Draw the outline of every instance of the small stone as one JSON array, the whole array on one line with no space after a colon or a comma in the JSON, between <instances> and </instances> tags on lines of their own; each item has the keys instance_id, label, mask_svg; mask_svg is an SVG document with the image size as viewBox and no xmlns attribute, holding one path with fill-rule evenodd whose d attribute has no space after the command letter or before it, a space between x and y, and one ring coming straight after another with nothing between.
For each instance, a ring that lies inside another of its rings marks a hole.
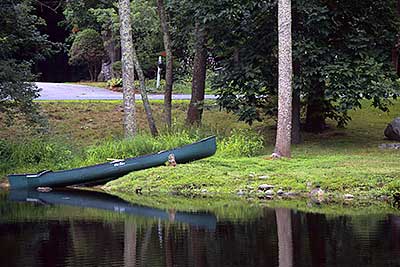
<instances>
[{"instance_id":1,"label":"small stone","mask_svg":"<svg viewBox=\"0 0 400 267\"><path fill-rule=\"evenodd\" d=\"M298 192L290 191L285 194L285 195L289 197L294 197L299 196L299 193Z\"/></svg>"},{"instance_id":2,"label":"small stone","mask_svg":"<svg viewBox=\"0 0 400 267\"><path fill-rule=\"evenodd\" d=\"M203 193L207 193L209 191L206 189L202 189L201 192Z\"/></svg>"},{"instance_id":3,"label":"small stone","mask_svg":"<svg viewBox=\"0 0 400 267\"><path fill-rule=\"evenodd\" d=\"M267 175L263 175L258 177L260 178L258 179L267 179L270 177Z\"/></svg>"},{"instance_id":4,"label":"small stone","mask_svg":"<svg viewBox=\"0 0 400 267\"><path fill-rule=\"evenodd\" d=\"M250 173L249 176L250 178L254 178L255 177L255 173Z\"/></svg>"},{"instance_id":5,"label":"small stone","mask_svg":"<svg viewBox=\"0 0 400 267\"><path fill-rule=\"evenodd\" d=\"M258 189L263 191L271 189L275 188L274 187L273 185L266 184L262 184L260 185L259 185Z\"/></svg>"},{"instance_id":6,"label":"small stone","mask_svg":"<svg viewBox=\"0 0 400 267\"><path fill-rule=\"evenodd\" d=\"M281 189L280 188L277 192L278 193L276 194L280 196L284 194L284 191Z\"/></svg>"},{"instance_id":7,"label":"small stone","mask_svg":"<svg viewBox=\"0 0 400 267\"><path fill-rule=\"evenodd\" d=\"M325 193L324 190L323 190L320 188L316 188L312 190L311 190L310 194L313 196L318 197L323 197Z\"/></svg>"},{"instance_id":8,"label":"small stone","mask_svg":"<svg viewBox=\"0 0 400 267\"><path fill-rule=\"evenodd\" d=\"M350 194L344 194L344 198L347 200L353 199L354 197L354 195Z\"/></svg>"},{"instance_id":9,"label":"small stone","mask_svg":"<svg viewBox=\"0 0 400 267\"><path fill-rule=\"evenodd\" d=\"M389 199L389 197L385 195L383 195L378 198L380 201L388 201Z\"/></svg>"},{"instance_id":10,"label":"small stone","mask_svg":"<svg viewBox=\"0 0 400 267\"><path fill-rule=\"evenodd\" d=\"M244 191L240 189L237 193L238 196L243 196L244 195Z\"/></svg>"},{"instance_id":11,"label":"small stone","mask_svg":"<svg viewBox=\"0 0 400 267\"><path fill-rule=\"evenodd\" d=\"M277 159L281 158L281 155L277 153L275 153L275 152L271 154L271 158L273 159Z\"/></svg>"},{"instance_id":12,"label":"small stone","mask_svg":"<svg viewBox=\"0 0 400 267\"><path fill-rule=\"evenodd\" d=\"M271 189L267 190L265 192L266 197L267 196L273 196L275 194L273 190Z\"/></svg>"}]
</instances>

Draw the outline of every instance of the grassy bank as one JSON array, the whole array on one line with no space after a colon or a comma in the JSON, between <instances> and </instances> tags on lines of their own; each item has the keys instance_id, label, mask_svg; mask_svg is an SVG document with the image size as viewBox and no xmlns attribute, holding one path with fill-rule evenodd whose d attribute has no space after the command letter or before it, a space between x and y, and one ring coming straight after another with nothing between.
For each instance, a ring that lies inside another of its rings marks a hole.
<instances>
[{"instance_id":1,"label":"grassy bank","mask_svg":"<svg viewBox=\"0 0 400 267\"><path fill-rule=\"evenodd\" d=\"M106 185L106 190L113 192L122 192L130 194L140 187L145 195L160 194L213 197L220 196L235 196L239 193L244 198L256 199L265 195L257 190L260 184L273 185L275 192L280 189L287 193L305 195L319 185L323 189L327 199L342 199L345 193L354 195L356 200L378 199L384 196L391 196L400 190L400 167L399 160L400 150L380 150L377 145L390 142L384 139L383 130L387 123L400 114L400 102L396 103L389 114L373 109L366 102L364 109L351 112L353 119L346 129L336 129L332 123L332 128L322 134L304 134L304 143L293 147L293 158L289 160L270 161L269 156L273 149L275 128L272 120L256 124L251 127L237 121L236 116L220 111L214 103L208 102L204 117L204 125L199 129L185 129L184 121L188 101L175 101L173 107L174 127L170 133L162 129L163 135L157 139L153 139L147 135L147 124L141 103L138 101L138 123L142 135L133 140L122 140L122 107L120 101L44 101L39 103L49 118L49 133L38 135L33 129L18 124L11 128L3 128L0 132L0 172L2 176L11 172L29 172L44 169L60 169L83 166L104 161L108 158L122 158L156 151L191 142L213 133L218 136L218 153L210 158L177 167L161 167L132 173ZM154 101L153 104L156 120L161 126L162 110L162 102Z\"/></svg>"}]
</instances>

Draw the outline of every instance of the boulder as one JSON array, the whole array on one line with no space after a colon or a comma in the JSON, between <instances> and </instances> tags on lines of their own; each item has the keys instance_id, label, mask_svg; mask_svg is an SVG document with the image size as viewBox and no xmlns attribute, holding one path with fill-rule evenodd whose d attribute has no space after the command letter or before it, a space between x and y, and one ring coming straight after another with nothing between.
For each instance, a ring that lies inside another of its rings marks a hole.
<instances>
[{"instance_id":1,"label":"boulder","mask_svg":"<svg viewBox=\"0 0 400 267\"><path fill-rule=\"evenodd\" d=\"M400 117L396 117L391 123L389 123L384 132L384 134L388 139L393 140L400 141Z\"/></svg>"}]
</instances>

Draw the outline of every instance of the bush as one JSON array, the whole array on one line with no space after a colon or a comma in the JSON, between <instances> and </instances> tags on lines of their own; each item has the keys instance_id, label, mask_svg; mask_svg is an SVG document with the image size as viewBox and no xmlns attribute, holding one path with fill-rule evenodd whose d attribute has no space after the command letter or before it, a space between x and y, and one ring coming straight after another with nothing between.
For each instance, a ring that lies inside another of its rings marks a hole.
<instances>
[{"instance_id":1,"label":"bush","mask_svg":"<svg viewBox=\"0 0 400 267\"><path fill-rule=\"evenodd\" d=\"M117 61L112 64L112 74L113 78L122 78L122 65L121 61Z\"/></svg>"},{"instance_id":2,"label":"bush","mask_svg":"<svg viewBox=\"0 0 400 267\"><path fill-rule=\"evenodd\" d=\"M230 136L222 140L219 144L219 154L224 155L235 157L249 157L257 155L262 153L264 147L263 143L264 143L263 137L256 133L249 130L233 130Z\"/></svg>"},{"instance_id":3,"label":"bush","mask_svg":"<svg viewBox=\"0 0 400 267\"><path fill-rule=\"evenodd\" d=\"M200 138L185 131L177 133L171 133L163 134L155 138L147 134L138 135L131 139L115 140L108 141L98 145L89 147L86 151L86 160L88 164L103 162L107 160L107 158L116 159L123 159L156 152L177 147L197 141Z\"/></svg>"},{"instance_id":4,"label":"bush","mask_svg":"<svg viewBox=\"0 0 400 267\"><path fill-rule=\"evenodd\" d=\"M72 160L72 152L66 145L58 142L52 142L40 139L35 139L28 142L11 143L13 142L0 141L0 172L6 172L16 167L20 167L37 166L43 168L58 168L63 166Z\"/></svg>"},{"instance_id":5,"label":"bush","mask_svg":"<svg viewBox=\"0 0 400 267\"><path fill-rule=\"evenodd\" d=\"M90 74L91 81L97 81L97 76L101 68L101 64L102 60L105 55L103 44L103 40L98 32L92 29L85 29L77 34L69 52L70 57L69 62L72 65L78 65L87 64Z\"/></svg>"},{"instance_id":6,"label":"bush","mask_svg":"<svg viewBox=\"0 0 400 267\"><path fill-rule=\"evenodd\" d=\"M107 81L107 86L111 88L118 87L122 87L123 85L123 80L120 78L113 78Z\"/></svg>"}]
</instances>

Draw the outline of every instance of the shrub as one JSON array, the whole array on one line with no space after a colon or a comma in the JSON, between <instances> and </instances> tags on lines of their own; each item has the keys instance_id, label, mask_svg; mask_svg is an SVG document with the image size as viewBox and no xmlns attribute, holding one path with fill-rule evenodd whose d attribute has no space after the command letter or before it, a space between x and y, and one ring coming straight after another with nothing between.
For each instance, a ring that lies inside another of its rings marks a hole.
<instances>
[{"instance_id":1,"label":"shrub","mask_svg":"<svg viewBox=\"0 0 400 267\"><path fill-rule=\"evenodd\" d=\"M38 166L42 168L58 168L63 166L72 160L72 153L68 146L62 143L40 139L35 139L28 142L21 142L15 143L3 141L0 142L0 172L5 172L16 167Z\"/></svg>"},{"instance_id":2,"label":"shrub","mask_svg":"<svg viewBox=\"0 0 400 267\"><path fill-rule=\"evenodd\" d=\"M121 61L117 61L112 64L112 76L115 78L122 78L122 65Z\"/></svg>"},{"instance_id":3,"label":"shrub","mask_svg":"<svg viewBox=\"0 0 400 267\"><path fill-rule=\"evenodd\" d=\"M264 146L263 145L264 142L263 137L256 133L249 130L232 130L231 135L220 142L218 150L220 154L235 157L250 157L259 154L263 151Z\"/></svg>"},{"instance_id":4,"label":"shrub","mask_svg":"<svg viewBox=\"0 0 400 267\"><path fill-rule=\"evenodd\" d=\"M78 65L87 64L89 70L91 81L97 81L97 76L100 71L101 67L101 63L103 58L105 54L102 38L98 32L92 29L85 29L77 34L69 52L70 57L69 62L72 65Z\"/></svg>"},{"instance_id":5,"label":"shrub","mask_svg":"<svg viewBox=\"0 0 400 267\"><path fill-rule=\"evenodd\" d=\"M87 163L95 163L107 161L107 158L116 159L123 159L156 152L177 147L197 141L198 137L194 135L191 135L187 132L183 131L178 133L171 133L163 134L155 138L147 134L138 135L131 139L115 140L108 141L96 146L89 147L86 151L86 159Z\"/></svg>"},{"instance_id":6,"label":"shrub","mask_svg":"<svg viewBox=\"0 0 400 267\"><path fill-rule=\"evenodd\" d=\"M113 78L108 81L107 82L107 86L111 88L117 87L121 87L123 86L123 82L121 78Z\"/></svg>"}]
</instances>

